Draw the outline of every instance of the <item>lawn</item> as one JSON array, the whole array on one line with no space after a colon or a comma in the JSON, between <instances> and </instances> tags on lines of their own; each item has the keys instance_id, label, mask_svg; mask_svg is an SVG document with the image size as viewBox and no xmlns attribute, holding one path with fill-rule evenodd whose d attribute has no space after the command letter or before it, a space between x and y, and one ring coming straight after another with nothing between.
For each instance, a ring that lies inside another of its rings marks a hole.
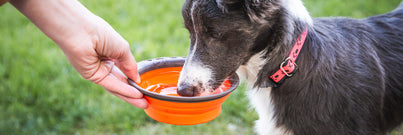
<instances>
[{"instance_id":1,"label":"lawn","mask_svg":"<svg viewBox=\"0 0 403 135\"><path fill-rule=\"evenodd\" d=\"M242 135L253 134L253 121L257 119L257 115L249 106L244 93L246 89L243 85L234 92L223 105L223 111L218 118L208 123L192 126L177 126L160 123L151 119L140 109L136 108L106 92L103 88L81 78L70 65L60 49L28 20L8 3L0 7L0 135L29 134L120 134L152 135L156 134L161 135L167 134L184 135ZM184 0L80 0L84 5L93 12L106 20L131 44L131 49L137 61L164 56L186 56L189 42L189 36L183 25L180 10ZM355 18L362 18L391 11L399 4L401 0L304 0L305 4L313 17L334 16L347 16ZM403 135L403 127L391 133L393 135Z\"/></svg>"}]
</instances>

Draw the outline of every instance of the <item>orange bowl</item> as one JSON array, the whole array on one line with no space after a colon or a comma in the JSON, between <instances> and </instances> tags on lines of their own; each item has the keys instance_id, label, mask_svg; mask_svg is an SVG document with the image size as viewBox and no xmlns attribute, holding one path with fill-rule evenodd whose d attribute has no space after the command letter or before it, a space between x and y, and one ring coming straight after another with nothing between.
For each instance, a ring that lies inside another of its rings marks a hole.
<instances>
[{"instance_id":1,"label":"orange bowl","mask_svg":"<svg viewBox=\"0 0 403 135\"><path fill-rule=\"evenodd\" d=\"M223 91L223 92L218 93L206 96L191 97L171 96L156 93L146 90L147 87L159 84L177 84L178 82L179 74L186 59L182 57L164 57L143 61L138 63L138 69L141 79L141 83L137 84L133 81L129 79L129 84L135 87L144 94L144 98L148 101L149 105L145 112L148 116L160 122L176 125L192 125L204 123L214 119L221 113L221 105L227 98L234 89L238 86L239 82L238 76L234 74L227 79L220 87Z\"/></svg>"}]
</instances>

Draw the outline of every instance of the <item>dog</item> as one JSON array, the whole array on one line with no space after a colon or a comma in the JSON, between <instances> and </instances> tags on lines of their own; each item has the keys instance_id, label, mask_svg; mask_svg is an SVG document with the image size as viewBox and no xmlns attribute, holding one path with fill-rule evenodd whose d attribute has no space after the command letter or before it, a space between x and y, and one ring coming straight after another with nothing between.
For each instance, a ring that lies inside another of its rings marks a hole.
<instances>
[{"instance_id":1,"label":"dog","mask_svg":"<svg viewBox=\"0 0 403 135\"><path fill-rule=\"evenodd\" d=\"M259 117L255 126L256 133L262 135L384 135L400 125L403 120L403 3L394 10L386 14L374 16L363 19L355 19L339 17L331 18L312 18L300 0L186 0L182 8L182 14L185 26L190 34L190 49L178 81L178 94L185 96L195 96L211 92L215 89L229 76L236 73L243 76L251 87L248 91L248 96Z\"/></svg>"}]
</instances>

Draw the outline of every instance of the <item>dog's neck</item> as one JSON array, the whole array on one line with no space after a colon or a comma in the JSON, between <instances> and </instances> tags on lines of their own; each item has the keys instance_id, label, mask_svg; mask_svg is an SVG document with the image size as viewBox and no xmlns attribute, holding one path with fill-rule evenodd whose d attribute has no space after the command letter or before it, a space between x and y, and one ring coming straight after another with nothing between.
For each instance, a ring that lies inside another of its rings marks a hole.
<instances>
[{"instance_id":1,"label":"dog's neck","mask_svg":"<svg viewBox=\"0 0 403 135\"><path fill-rule=\"evenodd\" d=\"M313 21L311 17L306 9L300 0L282 0L281 3L283 11L284 12L280 12L279 18L275 24L268 29L269 33L267 37L265 45L268 48L262 50L250 59L248 63L243 67L252 67L248 64L255 65L255 68L248 69L249 75L247 76L256 76L252 80L247 79L254 83L254 87L271 87L275 85L269 78L269 76L279 69L281 62L287 57L296 41L297 37L307 28L310 29L313 25Z\"/></svg>"},{"instance_id":2,"label":"dog's neck","mask_svg":"<svg viewBox=\"0 0 403 135\"><path fill-rule=\"evenodd\" d=\"M278 39L270 44L272 44L276 47L277 51L282 51L281 49L287 49L283 51L290 50L294 44L294 41L295 43L297 37L304 31L306 27L311 28L313 25L313 20L306 8L304 6L301 0L280 0L281 9L279 16L278 22L274 24L275 25L270 28L279 33L273 33L280 39ZM275 50L273 54L276 54Z\"/></svg>"}]
</instances>

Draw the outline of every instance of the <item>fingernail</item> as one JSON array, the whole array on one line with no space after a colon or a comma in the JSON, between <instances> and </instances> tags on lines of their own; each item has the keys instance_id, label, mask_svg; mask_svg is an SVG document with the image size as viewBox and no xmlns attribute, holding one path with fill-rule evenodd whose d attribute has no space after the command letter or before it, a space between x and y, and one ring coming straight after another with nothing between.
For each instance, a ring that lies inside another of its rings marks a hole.
<instances>
[{"instance_id":1,"label":"fingernail","mask_svg":"<svg viewBox=\"0 0 403 135\"><path fill-rule=\"evenodd\" d=\"M137 75L137 77L135 81L135 82L139 84L140 82L141 84L141 79L139 75Z\"/></svg>"}]
</instances>

